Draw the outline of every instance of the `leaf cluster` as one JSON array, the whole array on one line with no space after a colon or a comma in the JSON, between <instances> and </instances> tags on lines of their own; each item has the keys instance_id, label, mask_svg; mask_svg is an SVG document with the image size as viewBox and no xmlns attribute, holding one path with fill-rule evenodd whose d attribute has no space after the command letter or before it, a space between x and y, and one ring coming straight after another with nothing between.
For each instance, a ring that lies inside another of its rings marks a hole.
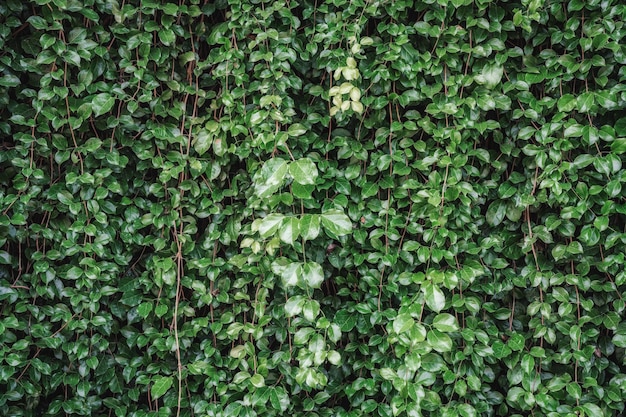
<instances>
[{"instance_id":1,"label":"leaf cluster","mask_svg":"<svg viewBox=\"0 0 626 417\"><path fill-rule=\"evenodd\" d=\"M623 413L626 393L626 271L625 170L626 136L625 7L619 0L525 0L502 2L479 0L314 1L234 0L171 2L148 0L7 0L0 3L0 409L7 416L404 416L609 416Z\"/></svg>"}]
</instances>

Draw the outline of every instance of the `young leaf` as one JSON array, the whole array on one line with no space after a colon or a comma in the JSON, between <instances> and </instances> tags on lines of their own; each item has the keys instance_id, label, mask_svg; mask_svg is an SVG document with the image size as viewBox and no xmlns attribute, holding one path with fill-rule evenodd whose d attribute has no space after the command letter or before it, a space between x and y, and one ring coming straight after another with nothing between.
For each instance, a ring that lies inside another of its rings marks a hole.
<instances>
[{"instance_id":1,"label":"young leaf","mask_svg":"<svg viewBox=\"0 0 626 417\"><path fill-rule=\"evenodd\" d=\"M306 262L302 269L302 273L303 279L307 286L314 288L319 288L323 282L324 276L322 268L317 262Z\"/></svg>"},{"instance_id":2,"label":"young leaf","mask_svg":"<svg viewBox=\"0 0 626 417\"><path fill-rule=\"evenodd\" d=\"M211 147L213 140L213 136L206 130L202 130L196 135L195 135L193 141L192 139L192 144L194 148L198 155L202 155Z\"/></svg>"},{"instance_id":3,"label":"young leaf","mask_svg":"<svg viewBox=\"0 0 626 417\"><path fill-rule=\"evenodd\" d=\"M442 332L453 332L458 330L459 328L455 317L448 313L441 313L436 316L433 321L433 327Z\"/></svg>"},{"instance_id":4,"label":"young leaf","mask_svg":"<svg viewBox=\"0 0 626 417\"><path fill-rule=\"evenodd\" d=\"M280 188L283 184L283 182L288 170L288 165L286 161L280 158L273 158L267 161L266 161L260 171L256 174L254 179L255 183L255 194L261 198L266 198L270 196Z\"/></svg>"},{"instance_id":5,"label":"young leaf","mask_svg":"<svg viewBox=\"0 0 626 417\"><path fill-rule=\"evenodd\" d=\"M297 295L292 297L288 299L284 307L286 317L293 317L297 315L302 311L305 301L305 297Z\"/></svg>"},{"instance_id":6,"label":"young leaf","mask_svg":"<svg viewBox=\"0 0 626 417\"><path fill-rule=\"evenodd\" d=\"M393 320L393 328L395 333L400 334L404 333L408 331L412 328L416 321L408 314L400 314Z\"/></svg>"},{"instance_id":7,"label":"young leaf","mask_svg":"<svg viewBox=\"0 0 626 417\"><path fill-rule=\"evenodd\" d=\"M485 65L482 70L481 73L475 76L475 81L479 84L484 85L488 88L492 89L499 84L503 75L504 71L503 67L494 63L493 65Z\"/></svg>"},{"instance_id":8,"label":"young leaf","mask_svg":"<svg viewBox=\"0 0 626 417\"><path fill-rule=\"evenodd\" d=\"M426 282L422 287L426 303L431 310L435 312L440 312L445 306L445 297L443 292L436 285L431 282Z\"/></svg>"},{"instance_id":9,"label":"young leaf","mask_svg":"<svg viewBox=\"0 0 626 417\"><path fill-rule=\"evenodd\" d=\"M320 216L316 214L306 214L301 217L300 222L300 233L303 239L308 240L312 240L316 238L319 234L320 230Z\"/></svg>"},{"instance_id":10,"label":"young leaf","mask_svg":"<svg viewBox=\"0 0 626 417\"><path fill-rule=\"evenodd\" d=\"M91 102L94 115L97 117L106 113L109 112L115 103L115 98L108 93L102 93L95 95Z\"/></svg>"},{"instance_id":11,"label":"young leaf","mask_svg":"<svg viewBox=\"0 0 626 417\"><path fill-rule=\"evenodd\" d=\"M259 226L259 235L264 239L265 239L274 235L283 221L284 219L284 215L277 213L272 213L263 218Z\"/></svg>"},{"instance_id":12,"label":"young leaf","mask_svg":"<svg viewBox=\"0 0 626 417\"><path fill-rule=\"evenodd\" d=\"M280 225L279 230L278 229L280 239L286 244L293 245L298 238L300 231L300 223L298 219L293 216L289 216L284 219Z\"/></svg>"},{"instance_id":13,"label":"young leaf","mask_svg":"<svg viewBox=\"0 0 626 417\"><path fill-rule=\"evenodd\" d=\"M325 229L336 236L340 236L349 234L352 230L352 224L348 216L346 215L340 210L333 209L326 212L321 215L321 222Z\"/></svg>"},{"instance_id":14,"label":"young leaf","mask_svg":"<svg viewBox=\"0 0 626 417\"><path fill-rule=\"evenodd\" d=\"M259 388L264 387L265 385L265 381L264 377L260 374L256 373L258 374L254 374L250 379L250 382L254 387Z\"/></svg>"},{"instance_id":15,"label":"young leaf","mask_svg":"<svg viewBox=\"0 0 626 417\"><path fill-rule=\"evenodd\" d=\"M151 388L151 395L153 399L157 399L166 393L173 384L173 377L168 377L156 376L153 380L153 384Z\"/></svg>"},{"instance_id":16,"label":"young leaf","mask_svg":"<svg viewBox=\"0 0 626 417\"><path fill-rule=\"evenodd\" d=\"M288 287L297 285L299 283L302 276L302 263L294 262L290 264L283 270L281 275L283 284Z\"/></svg>"},{"instance_id":17,"label":"young leaf","mask_svg":"<svg viewBox=\"0 0 626 417\"><path fill-rule=\"evenodd\" d=\"M311 159L307 158L303 158L292 162L289 166L289 173L297 183L305 185L308 184L314 184L318 174L317 168L315 164Z\"/></svg>"},{"instance_id":18,"label":"young leaf","mask_svg":"<svg viewBox=\"0 0 626 417\"><path fill-rule=\"evenodd\" d=\"M487 210L486 217L487 223L492 226L498 226L503 221L506 214L506 203L501 200L496 200L490 204Z\"/></svg>"},{"instance_id":19,"label":"young leaf","mask_svg":"<svg viewBox=\"0 0 626 417\"><path fill-rule=\"evenodd\" d=\"M441 353L450 351L453 345L452 340L447 334L443 333L435 329L433 329L427 332L427 340L430 346L436 351Z\"/></svg>"}]
</instances>

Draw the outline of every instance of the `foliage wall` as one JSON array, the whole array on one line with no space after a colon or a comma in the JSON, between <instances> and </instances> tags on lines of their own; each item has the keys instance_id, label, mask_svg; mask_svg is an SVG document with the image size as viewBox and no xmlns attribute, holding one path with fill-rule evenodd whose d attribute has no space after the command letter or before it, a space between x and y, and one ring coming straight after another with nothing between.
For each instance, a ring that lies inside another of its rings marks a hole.
<instances>
[{"instance_id":1,"label":"foliage wall","mask_svg":"<svg viewBox=\"0 0 626 417\"><path fill-rule=\"evenodd\" d=\"M559 416L611 416L623 413L626 390L625 250L626 171L622 170L626 149L626 6L620 0L393 0L236 0L163 2L154 0L7 0L0 2L0 411L5 416Z\"/></svg>"}]
</instances>

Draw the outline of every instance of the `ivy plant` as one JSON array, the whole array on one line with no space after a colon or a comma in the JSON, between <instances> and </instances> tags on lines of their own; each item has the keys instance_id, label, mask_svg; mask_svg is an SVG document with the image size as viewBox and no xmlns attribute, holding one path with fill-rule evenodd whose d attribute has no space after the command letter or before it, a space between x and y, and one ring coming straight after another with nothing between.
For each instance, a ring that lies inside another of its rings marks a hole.
<instances>
[{"instance_id":1,"label":"ivy plant","mask_svg":"<svg viewBox=\"0 0 626 417\"><path fill-rule=\"evenodd\" d=\"M6 416L262 416L621 416L626 394L626 271L625 173L626 147L626 5L616 0L422 0L176 1L134 0L5 0L0 6L0 406Z\"/></svg>"}]
</instances>

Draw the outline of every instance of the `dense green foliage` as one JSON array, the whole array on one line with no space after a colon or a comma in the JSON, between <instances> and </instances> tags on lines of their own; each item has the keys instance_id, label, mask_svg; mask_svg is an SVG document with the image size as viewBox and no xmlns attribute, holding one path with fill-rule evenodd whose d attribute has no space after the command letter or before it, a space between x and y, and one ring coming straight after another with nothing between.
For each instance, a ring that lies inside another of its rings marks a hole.
<instances>
[{"instance_id":1,"label":"dense green foliage","mask_svg":"<svg viewBox=\"0 0 626 417\"><path fill-rule=\"evenodd\" d=\"M0 9L0 414L11 416L421 416L611 416L623 412L626 393L626 321L624 317L626 290L626 171L622 170L626 149L626 7L620 0L370 0L236 0L163 2L152 0L3 0Z\"/></svg>"}]
</instances>

